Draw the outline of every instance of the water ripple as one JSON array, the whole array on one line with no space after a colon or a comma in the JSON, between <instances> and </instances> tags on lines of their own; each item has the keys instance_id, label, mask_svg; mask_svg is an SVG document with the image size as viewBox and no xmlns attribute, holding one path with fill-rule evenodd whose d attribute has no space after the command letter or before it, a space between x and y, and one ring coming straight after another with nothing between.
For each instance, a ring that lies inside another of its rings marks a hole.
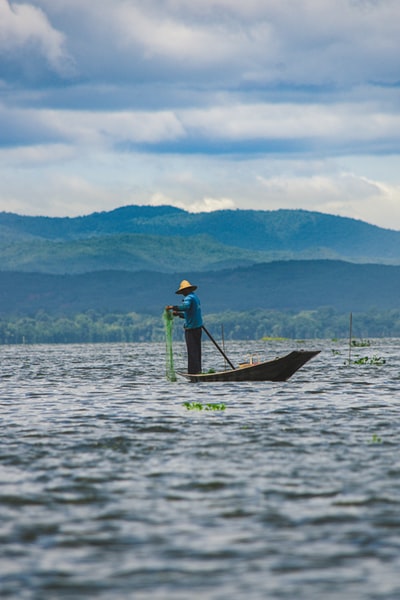
<instances>
[{"instance_id":1,"label":"water ripple","mask_svg":"<svg viewBox=\"0 0 400 600\"><path fill-rule=\"evenodd\" d=\"M2 347L0 411L0 589L2 598L42 599L95 598L199 600L272 599L318 599L393 600L400 597L398 574L400 566L400 491L399 476L400 340L374 340L368 353L384 357L385 365L349 365L347 342L304 342L303 346L320 348L323 352L286 383L241 383L192 385L183 380L172 383L164 378L164 346L159 344L121 345ZM293 348L287 341L267 345L259 343L258 354L279 355ZM206 411L186 410L185 402L224 404L226 410ZM236 363L240 360L244 345L234 343L228 352ZM214 361L214 348L205 348L205 361ZM185 355L180 345L177 356Z\"/></svg>"}]
</instances>

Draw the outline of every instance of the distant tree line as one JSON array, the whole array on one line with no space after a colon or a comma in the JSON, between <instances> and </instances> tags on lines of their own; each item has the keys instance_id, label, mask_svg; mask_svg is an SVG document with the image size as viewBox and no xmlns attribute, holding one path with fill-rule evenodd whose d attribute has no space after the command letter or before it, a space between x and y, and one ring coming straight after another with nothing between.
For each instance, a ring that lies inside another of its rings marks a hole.
<instances>
[{"instance_id":1,"label":"distant tree line","mask_svg":"<svg viewBox=\"0 0 400 600\"><path fill-rule=\"evenodd\" d=\"M31 317L26 316L0 319L0 344L11 344L62 343L138 342L147 341L155 341L162 337L163 325L162 320L134 313L104 314L99 314L91 310L86 312L66 317L55 316L42 311Z\"/></svg>"},{"instance_id":2,"label":"distant tree line","mask_svg":"<svg viewBox=\"0 0 400 600\"><path fill-rule=\"evenodd\" d=\"M71 316L55 316L42 311L33 316L19 316L0 318L0 344L75 343L125 342L164 341L164 325L161 313L158 317L135 313L120 313L104 314L91 310ZM349 334L349 314L340 313L332 308L322 308L315 310L296 312L283 312L272 310L255 310L247 312L229 312L206 315L206 326L218 338L223 329L224 338L232 340L254 340L266 337L283 337L293 339L324 339L347 338ZM353 335L360 338L377 337L400 337L400 310L374 311L353 314ZM182 339L182 321L176 320L174 327L174 338L178 340Z\"/></svg>"}]
</instances>

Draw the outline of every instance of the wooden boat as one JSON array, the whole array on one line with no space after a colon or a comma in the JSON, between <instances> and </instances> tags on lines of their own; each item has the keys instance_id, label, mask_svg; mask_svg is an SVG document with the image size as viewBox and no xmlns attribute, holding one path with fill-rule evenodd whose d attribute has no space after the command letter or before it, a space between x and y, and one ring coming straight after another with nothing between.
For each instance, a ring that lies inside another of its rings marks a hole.
<instances>
[{"instance_id":1,"label":"wooden boat","mask_svg":"<svg viewBox=\"0 0 400 600\"><path fill-rule=\"evenodd\" d=\"M263 362L248 364L224 371L203 373L199 374L191 374L177 371L177 374L187 379L192 382L219 382L264 381L285 381L310 360L321 352L319 351L295 350L282 357Z\"/></svg>"}]
</instances>

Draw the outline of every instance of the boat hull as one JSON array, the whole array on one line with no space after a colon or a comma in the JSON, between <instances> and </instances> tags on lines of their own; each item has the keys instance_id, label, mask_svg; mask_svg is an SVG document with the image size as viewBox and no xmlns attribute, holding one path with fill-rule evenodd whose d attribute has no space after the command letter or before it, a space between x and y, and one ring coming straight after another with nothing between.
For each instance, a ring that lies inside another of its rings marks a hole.
<instances>
[{"instance_id":1,"label":"boat hull","mask_svg":"<svg viewBox=\"0 0 400 600\"><path fill-rule=\"evenodd\" d=\"M181 372L176 373L192 382L219 382L262 381L286 381L298 370L305 364L314 357L319 354L320 351L295 350L285 356L268 361L244 366L234 369L212 373L190 374Z\"/></svg>"}]
</instances>

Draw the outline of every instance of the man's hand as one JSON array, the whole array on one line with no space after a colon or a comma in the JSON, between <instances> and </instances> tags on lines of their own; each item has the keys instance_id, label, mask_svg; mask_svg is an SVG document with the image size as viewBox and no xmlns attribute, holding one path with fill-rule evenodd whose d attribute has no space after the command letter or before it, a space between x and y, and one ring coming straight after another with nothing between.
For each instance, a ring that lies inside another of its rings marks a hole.
<instances>
[{"instance_id":1,"label":"man's hand","mask_svg":"<svg viewBox=\"0 0 400 600\"><path fill-rule=\"evenodd\" d=\"M173 316L177 317L184 318L183 314L177 310L177 307L175 307L172 305L168 305L164 308L168 311L172 311Z\"/></svg>"}]
</instances>

